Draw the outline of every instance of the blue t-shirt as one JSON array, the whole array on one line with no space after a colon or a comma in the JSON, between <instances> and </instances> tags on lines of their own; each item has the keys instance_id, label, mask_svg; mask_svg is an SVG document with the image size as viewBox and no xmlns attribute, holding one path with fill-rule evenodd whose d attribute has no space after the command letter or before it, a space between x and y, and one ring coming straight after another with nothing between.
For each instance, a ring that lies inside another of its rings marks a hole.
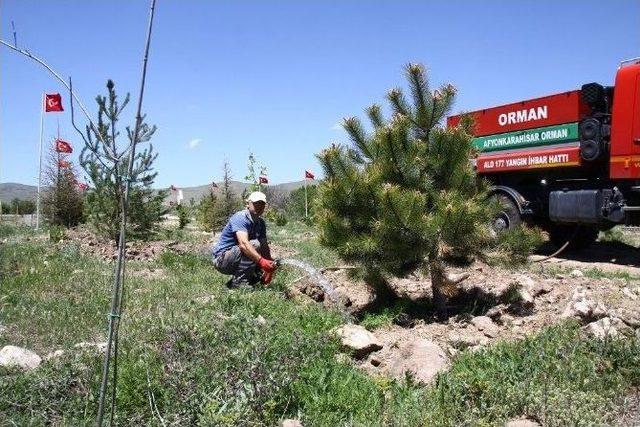
<instances>
[{"instance_id":1,"label":"blue t-shirt","mask_svg":"<svg viewBox=\"0 0 640 427\"><path fill-rule=\"evenodd\" d=\"M247 209L235 213L231 216L223 230L219 241L213 249L213 256L216 257L232 247L238 245L238 240L235 232L242 231L247 232L249 240L261 240L266 239L266 224L262 218L258 218L254 221Z\"/></svg>"}]
</instances>

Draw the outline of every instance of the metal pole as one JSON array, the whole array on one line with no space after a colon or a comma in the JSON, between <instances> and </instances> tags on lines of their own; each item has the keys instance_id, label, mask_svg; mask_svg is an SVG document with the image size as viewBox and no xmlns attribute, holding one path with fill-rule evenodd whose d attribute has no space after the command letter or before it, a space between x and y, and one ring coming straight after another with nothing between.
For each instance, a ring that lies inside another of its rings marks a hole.
<instances>
[{"instance_id":1,"label":"metal pole","mask_svg":"<svg viewBox=\"0 0 640 427\"><path fill-rule=\"evenodd\" d=\"M44 104L45 94L43 91L41 102L41 115L40 128L39 151L39 164L38 181L37 192L36 215L36 230L40 229L39 228L40 220L40 196L41 184L42 162L42 156L43 134L44 110Z\"/></svg>"},{"instance_id":2,"label":"metal pole","mask_svg":"<svg viewBox=\"0 0 640 427\"><path fill-rule=\"evenodd\" d=\"M308 216L308 207L307 190L307 179L305 175L305 186L304 184L305 192L305 218L309 217Z\"/></svg>"},{"instance_id":3,"label":"metal pole","mask_svg":"<svg viewBox=\"0 0 640 427\"><path fill-rule=\"evenodd\" d=\"M126 228L129 198L130 181L133 170L133 165L135 158L135 150L139 135L142 118L141 113L150 43L153 20L156 0L151 0L151 4L145 51L143 60L142 77L136 116L136 124L129 154L128 165L128 170L125 182L125 186L121 213L122 213L119 239L118 246L118 255L117 264L115 269L114 286L109 317L108 338L103 367L101 386L100 385L99 408L96 423L98 427L102 426L105 406L104 408L112 345L117 336L120 314L120 309L122 302L122 292L121 287L124 279L123 275L124 271L126 240ZM118 356L114 351L114 358ZM116 403L112 401L112 406ZM116 385L114 381L114 389Z\"/></svg>"}]
</instances>

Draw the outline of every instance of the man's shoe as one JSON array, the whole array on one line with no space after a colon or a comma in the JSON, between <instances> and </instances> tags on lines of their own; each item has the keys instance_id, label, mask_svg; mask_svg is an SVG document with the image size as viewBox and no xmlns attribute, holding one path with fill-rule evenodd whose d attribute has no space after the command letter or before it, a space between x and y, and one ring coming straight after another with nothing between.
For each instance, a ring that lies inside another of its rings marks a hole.
<instances>
[{"instance_id":1,"label":"man's shoe","mask_svg":"<svg viewBox=\"0 0 640 427\"><path fill-rule=\"evenodd\" d=\"M231 279L226 283L227 288L231 289L232 290L243 290L252 291L254 290L254 286L250 283L246 281L237 281L233 279Z\"/></svg>"}]
</instances>

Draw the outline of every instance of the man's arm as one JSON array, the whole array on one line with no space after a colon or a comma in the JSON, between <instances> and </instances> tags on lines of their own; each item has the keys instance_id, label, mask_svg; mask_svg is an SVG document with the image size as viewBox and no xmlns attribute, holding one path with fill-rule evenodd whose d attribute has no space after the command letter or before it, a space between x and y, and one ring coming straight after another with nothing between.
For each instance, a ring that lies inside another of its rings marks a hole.
<instances>
[{"instance_id":1,"label":"man's arm","mask_svg":"<svg viewBox=\"0 0 640 427\"><path fill-rule=\"evenodd\" d=\"M239 247L243 254L252 259L257 264L261 256L250 242L249 240L248 233L244 231L237 231L236 234L238 241Z\"/></svg>"}]
</instances>

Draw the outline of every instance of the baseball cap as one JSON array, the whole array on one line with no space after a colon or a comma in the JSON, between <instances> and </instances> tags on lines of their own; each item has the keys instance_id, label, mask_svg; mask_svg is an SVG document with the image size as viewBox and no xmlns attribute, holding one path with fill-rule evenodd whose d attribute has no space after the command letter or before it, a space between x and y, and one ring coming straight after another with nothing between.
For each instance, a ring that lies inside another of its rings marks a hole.
<instances>
[{"instance_id":1,"label":"baseball cap","mask_svg":"<svg viewBox=\"0 0 640 427\"><path fill-rule=\"evenodd\" d=\"M248 196L247 200L253 203L261 201L262 202L266 203L266 196L263 192L255 191L257 192L253 192Z\"/></svg>"}]
</instances>

